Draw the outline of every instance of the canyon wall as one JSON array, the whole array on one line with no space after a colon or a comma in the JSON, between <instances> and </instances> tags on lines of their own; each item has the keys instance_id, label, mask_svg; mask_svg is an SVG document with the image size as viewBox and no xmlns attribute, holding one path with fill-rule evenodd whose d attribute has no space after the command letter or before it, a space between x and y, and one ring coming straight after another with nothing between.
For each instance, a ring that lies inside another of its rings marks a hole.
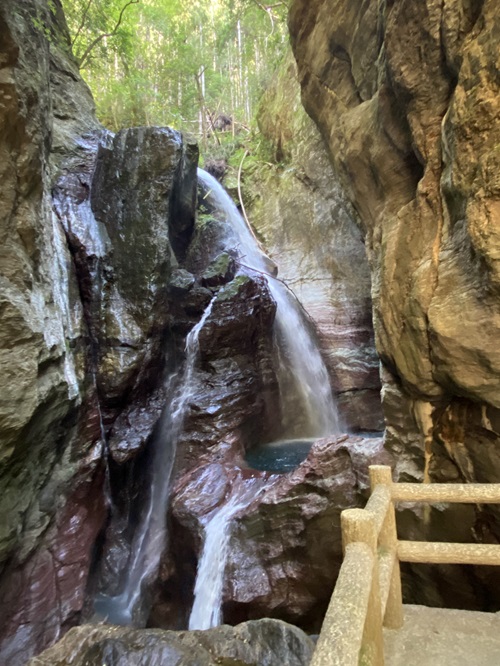
<instances>
[{"instance_id":1,"label":"canyon wall","mask_svg":"<svg viewBox=\"0 0 500 666\"><path fill-rule=\"evenodd\" d=\"M60 2L6 0L0 8L0 220L1 302L0 364L2 379L0 414L0 661L5 664L21 664L79 621L96 540L106 521L109 486L104 454L107 443L119 450L126 434L127 447L140 451L147 443L164 405L163 377L169 349L165 341L171 322L167 285L183 251L183 238L193 230L198 149L172 130L135 129L111 136L95 121L93 101L73 58Z\"/></svg>"},{"instance_id":2,"label":"canyon wall","mask_svg":"<svg viewBox=\"0 0 500 666\"><path fill-rule=\"evenodd\" d=\"M498 45L500 22L495 1L444 0L346 1L293 0L289 22L305 108L316 123L326 143L334 169L359 217L370 262L376 347L382 363L382 399L387 428L386 447L392 452L398 478L408 480L499 482L500 478L500 358L498 345L500 322L499 280L500 224L500 151ZM455 530L461 537L498 541L500 534L495 514L482 506L464 513ZM443 516L436 524L444 536L455 520ZM444 594L446 585L437 580L431 597L435 602ZM474 585L469 579L459 594L471 601Z\"/></svg>"},{"instance_id":3,"label":"canyon wall","mask_svg":"<svg viewBox=\"0 0 500 666\"><path fill-rule=\"evenodd\" d=\"M96 131L92 98L68 52L68 39L61 8L56 2L51 12L44 2L21 3L8 0L0 8L0 152L1 307L0 362L2 381L0 408L0 615L2 664L26 650L26 657L58 637L61 626L79 612L91 547L104 516L99 465L99 421L95 413L95 400L85 384L86 351L84 318L75 275L63 231L52 208L51 189L60 160L79 160L78 134Z\"/></svg>"},{"instance_id":4,"label":"canyon wall","mask_svg":"<svg viewBox=\"0 0 500 666\"><path fill-rule=\"evenodd\" d=\"M279 277L285 281L301 301L315 325L323 352L328 365L343 427L348 430L384 430L380 401L379 361L375 349L371 310L370 273L359 222L328 159L328 154L318 130L302 106L295 62L290 52L280 64L260 103L257 119L260 131L260 141L266 141L269 159L258 162L248 175L244 169L243 188L251 221L271 257L279 267Z\"/></svg>"}]
</instances>

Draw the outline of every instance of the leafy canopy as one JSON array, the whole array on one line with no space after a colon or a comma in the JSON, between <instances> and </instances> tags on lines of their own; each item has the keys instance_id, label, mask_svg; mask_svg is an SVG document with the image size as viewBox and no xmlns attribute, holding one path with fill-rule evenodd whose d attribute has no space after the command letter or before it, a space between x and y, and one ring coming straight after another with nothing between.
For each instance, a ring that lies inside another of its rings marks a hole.
<instances>
[{"instance_id":1,"label":"leafy canopy","mask_svg":"<svg viewBox=\"0 0 500 666\"><path fill-rule=\"evenodd\" d=\"M252 119L257 101L284 50L287 39L286 25L287 3L279 0L268 4L255 0L115 0L63 0L75 55L95 97L101 121L112 130L137 125L169 125L198 135L203 141L208 136L217 117L224 115L243 125L248 125Z\"/></svg>"}]
</instances>

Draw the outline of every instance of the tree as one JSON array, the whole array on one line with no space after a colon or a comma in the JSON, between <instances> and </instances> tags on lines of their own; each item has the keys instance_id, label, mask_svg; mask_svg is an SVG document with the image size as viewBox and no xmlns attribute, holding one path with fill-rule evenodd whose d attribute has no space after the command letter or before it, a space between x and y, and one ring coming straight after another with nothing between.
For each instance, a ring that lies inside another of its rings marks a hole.
<instances>
[{"instance_id":1,"label":"tree","mask_svg":"<svg viewBox=\"0 0 500 666\"><path fill-rule=\"evenodd\" d=\"M114 37L118 32L122 23L124 14L127 8L134 4L138 4L140 0L129 0L123 6L113 27L108 32L102 32L92 39L78 59L80 69L84 68L89 61L92 52L98 45L102 41L108 38ZM88 0L88 1L84 10L80 24L72 41L72 47L74 48L77 41L85 27L89 12L94 0Z\"/></svg>"},{"instance_id":2,"label":"tree","mask_svg":"<svg viewBox=\"0 0 500 666\"><path fill-rule=\"evenodd\" d=\"M203 143L213 131L213 121L221 113L230 117L237 123L248 125L252 118L256 102L286 43L286 6L284 2L263 3L259 0L191 0L189 4L180 0L129 0L63 0L73 38L74 50L96 99L99 117L111 129L138 124L170 125L197 135Z\"/></svg>"}]
</instances>

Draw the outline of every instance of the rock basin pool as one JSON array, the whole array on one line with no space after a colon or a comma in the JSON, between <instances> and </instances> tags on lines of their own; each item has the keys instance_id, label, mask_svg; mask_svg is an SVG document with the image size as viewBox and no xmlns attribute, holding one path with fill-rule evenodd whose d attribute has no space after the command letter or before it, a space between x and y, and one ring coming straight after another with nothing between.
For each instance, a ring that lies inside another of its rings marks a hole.
<instances>
[{"instance_id":1,"label":"rock basin pool","mask_svg":"<svg viewBox=\"0 0 500 666\"><path fill-rule=\"evenodd\" d=\"M286 473L295 469L304 461L308 454L315 439L289 439L268 443L254 447L246 453L245 459L249 466L257 470L268 471L275 473Z\"/></svg>"}]
</instances>

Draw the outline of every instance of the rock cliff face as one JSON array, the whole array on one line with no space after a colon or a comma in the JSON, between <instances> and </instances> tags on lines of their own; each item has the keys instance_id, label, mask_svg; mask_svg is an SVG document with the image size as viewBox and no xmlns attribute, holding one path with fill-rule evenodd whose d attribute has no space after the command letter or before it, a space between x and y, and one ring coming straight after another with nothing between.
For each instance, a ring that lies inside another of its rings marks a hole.
<instances>
[{"instance_id":1,"label":"rock cliff face","mask_svg":"<svg viewBox=\"0 0 500 666\"><path fill-rule=\"evenodd\" d=\"M1 661L7 663L25 649L24 658L58 636L61 627L79 611L91 547L103 518L99 449L99 421L95 417L95 402L85 386L85 363L84 321L75 275L63 231L52 208L51 189L60 160L79 160L80 148L75 136L96 130L91 95L81 81L72 59L67 54L68 38L58 2L50 12L44 2L20 3L8 0L0 7L0 160L1 306L0 363L3 386L0 404L0 622L2 638Z\"/></svg>"},{"instance_id":2,"label":"rock cliff face","mask_svg":"<svg viewBox=\"0 0 500 666\"><path fill-rule=\"evenodd\" d=\"M317 327L322 348L328 363L344 427L351 430L383 430L380 401L379 361L375 351L372 322L369 266L356 213L350 204L329 162L325 146L317 129L302 107L295 63L291 53L280 66L261 101L258 121L262 135L269 142L276 167L259 163L257 172L244 182L245 193L250 199L250 218L272 258L279 267L279 275L293 289Z\"/></svg>"},{"instance_id":3,"label":"rock cliff face","mask_svg":"<svg viewBox=\"0 0 500 666\"><path fill-rule=\"evenodd\" d=\"M383 403L387 426L387 443L401 477L421 480L499 482L499 348L500 306L498 286L499 228L499 88L497 43L500 36L500 22L495 2L488 0L353 2L294 0L289 21L305 107L318 126L327 145L334 168L358 214L362 226L371 269L376 347L383 364ZM498 523L489 511L479 508L467 520L467 531L487 540L499 540Z\"/></svg>"},{"instance_id":4,"label":"rock cliff face","mask_svg":"<svg viewBox=\"0 0 500 666\"><path fill-rule=\"evenodd\" d=\"M194 223L197 149L172 130L136 129L120 133L114 140L96 123L91 95L81 78L70 53L69 40L60 3L36 1L24 4L9 0L0 7L0 151L1 308L0 361L3 389L0 405L0 662L7 664L23 663L79 621L93 549L106 517L103 454L105 438L119 450L127 432L127 446L138 451L147 443L162 410L162 383L168 348L165 338L171 322L167 287Z\"/></svg>"}]
</instances>

